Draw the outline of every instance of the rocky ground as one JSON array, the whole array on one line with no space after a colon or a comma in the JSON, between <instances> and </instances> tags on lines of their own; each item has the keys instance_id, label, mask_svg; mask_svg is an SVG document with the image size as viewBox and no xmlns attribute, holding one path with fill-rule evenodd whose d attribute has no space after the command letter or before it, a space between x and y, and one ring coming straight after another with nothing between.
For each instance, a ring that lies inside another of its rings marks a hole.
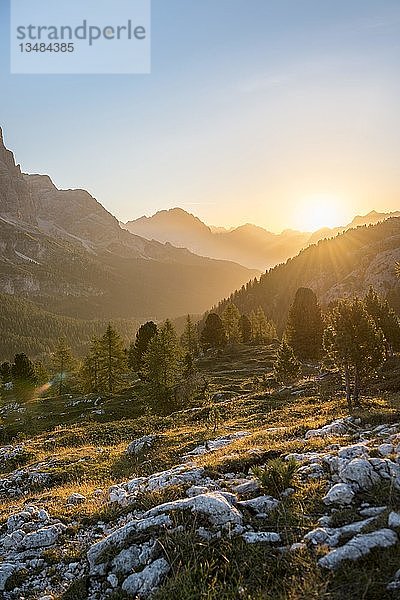
<instances>
[{"instance_id":1,"label":"rocky ground","mask_svg":"<svg viewBox=\"0 0 400 600\"><path fill-rule=\"evenodd\" d=\"M283 458L289 462L296 461L297 468L292 485L274 496L266 493L259 479L250 472L228 472L218 477L196 462L197 458L229 448L249 436L249 432L236 432L209 441L191 450L172 468L112 485L107 491L107 504L122 509L115 521L99 521L85 527L63 522L37 504L27 503L22 509L10 515L0 531L0 589L4 600L39 598L49 600L76 589L69 597L81 598L84 587L90 600L118 597L116 591L121 590L129 597L147 598L167 581L172 568L170 556L165 551L165 540L170 536L189 530L206 543L216 540L240 538L246 545L266 545L274 556L312 551L321 571L335 571L345 562L355 563L375 550L396 548L398 563L386 585L386 591L400 594L400 511L391 506L392 497L400 490L400 423L367 427L358 420L350 417L331 422L320 428L307 431L302 441L317 440L321 442L319 451L288 453ZM324 494L321 499L325 508L316 525L289 543L286 528L271 525L280 506L294 493L300 481L321 481ZM127 454L144 458L156 440L156 436L145 436L131 442L126 449ZM144 510L142 499L148 493L165 493L168 489L179 490L177 497ZM14 471L6 481L18 481L12 489L24 492L30 480L21 476L21 471ZM76 491L66 501L73 505L84 504L87 498ZM0 451L2 459L24 450L21 446L8 447ZM8 489L9 483L0 482L0 489Z\"/></svg>"}]
</instances>

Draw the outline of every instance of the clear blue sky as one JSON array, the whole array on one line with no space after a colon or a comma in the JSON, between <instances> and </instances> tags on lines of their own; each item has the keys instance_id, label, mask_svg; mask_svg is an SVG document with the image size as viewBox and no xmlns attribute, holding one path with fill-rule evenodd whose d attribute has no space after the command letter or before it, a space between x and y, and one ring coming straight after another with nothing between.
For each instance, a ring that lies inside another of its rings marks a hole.
<instances>
[{"instance_id":1,"label":"clear blue sky","mask_svg":"<svg viewBox=\"0 0 400 600\"><path fill-rule=\"evenodd\" d=\"M273 230L307 225L299 213L321 197L336 205L328 224L373 209L400 209L400 0L152 0L152 74L131 76L30 76L9 74L8 0L1 0L0 119L7 142L26 172L48 173L60 188L85 187L117 217L125 220L177 205L197 214L209 223L233 225L251 221Z\"/></svg>"}]
</instances>

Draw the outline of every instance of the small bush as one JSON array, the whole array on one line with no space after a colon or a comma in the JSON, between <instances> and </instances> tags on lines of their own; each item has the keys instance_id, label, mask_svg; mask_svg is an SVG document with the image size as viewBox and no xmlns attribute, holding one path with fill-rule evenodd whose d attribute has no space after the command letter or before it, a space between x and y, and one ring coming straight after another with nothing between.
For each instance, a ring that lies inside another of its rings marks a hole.
<instances>
[{"instance_id":1,"label":"small bush","mask_svg":"<svg viewBox=\"0 0 400 600\"><path fill-rule=\"evenodd\" d=\"M253 475L259 480L263 489L273 495L279 495L288 488L293 486L294 477L298 468L298 463L294 460L286 461L280 458L277 458L272 460L263 467L253 467Z\"/></svg>"}]
</instances>

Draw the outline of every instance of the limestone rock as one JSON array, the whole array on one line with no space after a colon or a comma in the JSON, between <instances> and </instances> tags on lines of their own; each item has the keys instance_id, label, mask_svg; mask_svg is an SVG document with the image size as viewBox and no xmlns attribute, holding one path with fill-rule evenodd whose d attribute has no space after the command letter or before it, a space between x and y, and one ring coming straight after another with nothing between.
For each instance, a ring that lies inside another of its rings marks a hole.
<instances>
[{"instance_id":1,"label":"limestone rock","mask_svg":"<svg viewBox=\"0 0 400 600\"><path fill-rule=\"evenodd\" d=\"M358 535L341 547L330 552L318 561L319 566L332 570L338 568L342 562L347 560L356 561L369 553L373 548L388 548L397 544L398 540L397 534L390 529L382 529L371 533Z\"/></svg>"}]
</instances>

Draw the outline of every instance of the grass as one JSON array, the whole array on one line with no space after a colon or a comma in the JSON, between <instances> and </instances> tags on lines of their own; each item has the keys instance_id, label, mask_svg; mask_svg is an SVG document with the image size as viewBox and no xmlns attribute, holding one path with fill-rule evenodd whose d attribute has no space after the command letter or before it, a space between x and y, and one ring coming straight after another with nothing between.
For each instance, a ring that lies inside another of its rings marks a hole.
<instances>
[{"instance_id":1,"label":"grass","mask_svg":"<svg viewBox=\"0 0 400 600\"><path fill-rule=\"evenodd\" d=\"M46 508L50 514L68 524L74 522L76 531L101 521L111 523L130 509L107 504L109 485L169 468L180 462L183 455L207 439L245 429L249 434L226 447L192 460L212 476L221 477L230 472L259 475L265 493L277 495L287 487L296 489L264 520L256 519L249 513L246 517L255 529L279 532L285 545L298 542L306 532L315 527L326 510L321 500L326 490L326 480L302 482L296 475L294 466L281 459L290 452L321 451L329 443L343 442L338 438L304 440L304 432L349 414L345 400L337 397L322 400L313 391L312 381L304 380L301 395L254 385L254 375L269 377L274 349L244 348L230 354L204 358L199 365L210 381L210 389L222 417L215 436L208 421L209 409L207 402L170 414L150 414L140 400L139 390L130 390L127 394L101 400L102 415L94 414L96 398L89 397L71 406L71 398L54 399L28 404L23 412L3 413L0 434L5 442L25 442L25 452L20 462L0 465L0 477L7 476L14 467L32 468L39 462L52 477L48 488L37 489L20 498L4 499L0 502L0 523L4 523L8 516L28 503ZM155 596L155 600L167 600L176 597L182 600L262 600L342 600L360 598L368 600L394 599L385 589L387 582L399 566L395 549L379 552L379 560L374 554L355 565L346 565L332 576L316 566L318 556L310 549L286 554L263 544L247 545L239 538L205 542L194 534L199 523L186 519L187 534L177 532L161 538L161 544L172 565L172 574ZM398 399L395 393L363 399L363 407L356 412L365 427L400 420ZM163 491L143 494L138 497L136 507L143 511L185 495L185 487L172 487ZM358 499L376 505L389 503L392 508L400 508L400 498L392 489L379 486ZM156 443L140 457L129 457L124 450L132 440L146 434L157 434ZM50 550L45 552L46 562L56 565L60 560L75 562L87 550L77 543L68 548L64 557ZM73 583L62 598L66 600L85 598L87 581L80 580ZM341 526L357 516L345 510L334 513L334 526ZM68 506L67 499L74 492L80 492L87 498L83 504ZM126 596L116 591L113 600L120 600Z\"/></svg>"}]
</instances>

